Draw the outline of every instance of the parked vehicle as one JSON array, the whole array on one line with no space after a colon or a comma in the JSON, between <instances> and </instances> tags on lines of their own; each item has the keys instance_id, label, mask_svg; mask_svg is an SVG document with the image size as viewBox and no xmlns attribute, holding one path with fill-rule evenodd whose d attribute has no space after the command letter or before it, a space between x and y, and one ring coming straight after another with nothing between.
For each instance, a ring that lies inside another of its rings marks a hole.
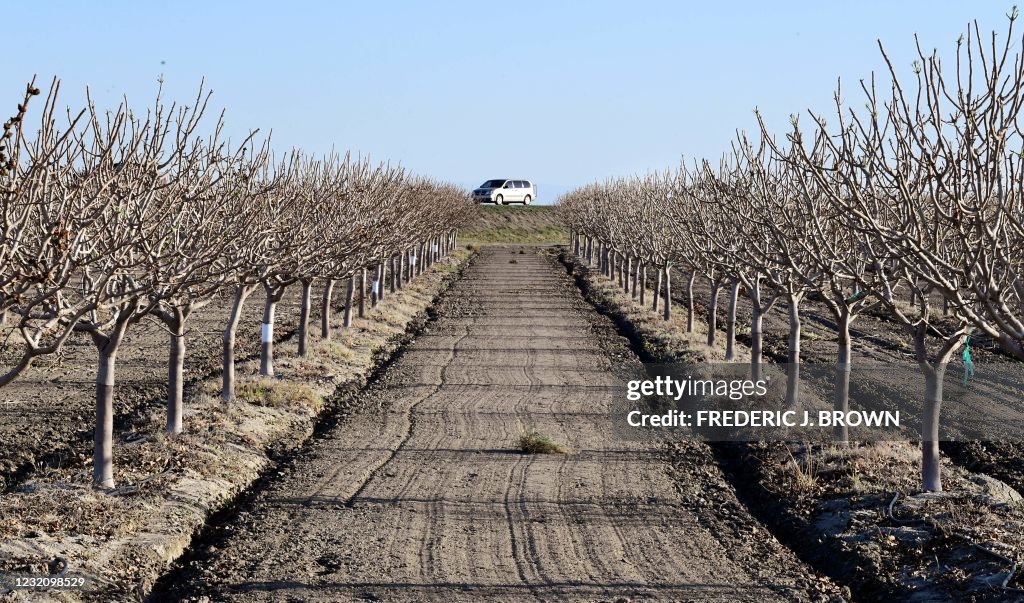
<instances>
[{"instance_id":1,"label":"parked vehicle","mask_svg":"<svg viewBox=\"0 0 1024 603\"><path fill-rule=\"evenodd\" d=\"M498 205L502 205L506 203L521 203L528 205L537 198L537 188L533 183L527 180L499 179L493 179L487 181L473 191L473 199L477 202L493 202Z\"/></svg>"}]
</instances>

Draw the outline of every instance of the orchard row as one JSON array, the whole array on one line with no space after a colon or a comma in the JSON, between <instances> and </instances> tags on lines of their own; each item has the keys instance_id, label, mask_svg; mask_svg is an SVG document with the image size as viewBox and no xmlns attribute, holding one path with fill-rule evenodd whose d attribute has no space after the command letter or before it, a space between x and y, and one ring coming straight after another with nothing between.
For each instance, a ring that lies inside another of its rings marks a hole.
<instances>
[{"instance_id":1,"label":"orchard row","mask_svg":"<svg viewBox=\"0 0 1024 603\"><path fill-rule=\"evenodd\" d=\"M653 307L657 311L660 295L664 319L669 319L672 268L688 276L690 291L696 277L710 283L708 344L716 343L716 310L723 292L728 300L726 357L733 358L737 298L742 294L751 304L751 371L756 379L762 371L762 317L782 298L790 311L788 403L796 403L800 356L800 305L809 296L825 304L833 316L837 333L835 411L849 411L850 324L868 310L881 310L906 329L925 379L922 476L924 490L941 491L938 438L944 371L972 337L993 342L1006 354L1024 360L1024 124L1024 61L1021 37L1014 32L1015 12L1005 32L983 36L975 24L968 29L948 63L919 49L911 73L901 73L882 49L887 69L880 86L874 76L861 82L854 104L844 103L839 90L831 116L809 112L809 119L791 118L791 128L780 137L769 131L759 113L760 132L754 138L740 133L725 158L682 165L678 170L588 185L561 198L562 214L572 233L572 249L643 300L648 272L655 281ZM834 436L844 443L849 433L840 426Z\"/></svg>"},{"instance_id":2,"label":"orchard row","mask_svg":"<svg viewBox=\"0 0 1024 603\"><path fill-rule=\"evenodd\" d=\"M322 284L322 337L330 337L330 301L335 282L347 282L345 326L350 324L357 288L361 313L368 298L372 304L454 249L456 233L474 207L460 188L407 173L403 168L346 155L314 156L295 150L275 159L267 139L255 132L233 143L224 134L223 117L204 120L210 95L201 91L191 105L167 105L159 96L148 110L136 113L125 103L109 111L96 108L90 98L78 112L58 110L59 82L55 81L43 99L38 119L30 119L40 89L30 83L15 115L4 124L0 147L0 299L5 358L15 359L0 371L0 386L11 382L40 356L57 353L74 332L88 333L97 351L94 483L113 488L113 410L116 356L128 330L146 316L157 318L169 335L167 430L172 436L182 431L183 371L189 317L218 298L233 300L223 339L223 400L233 400L235 387L235 338L244 303L260 287L265 291L260 374L272 376L275 308L289 287L302 287L298 353L307 354L312 286Z\"/></svg>"}]
</instances>

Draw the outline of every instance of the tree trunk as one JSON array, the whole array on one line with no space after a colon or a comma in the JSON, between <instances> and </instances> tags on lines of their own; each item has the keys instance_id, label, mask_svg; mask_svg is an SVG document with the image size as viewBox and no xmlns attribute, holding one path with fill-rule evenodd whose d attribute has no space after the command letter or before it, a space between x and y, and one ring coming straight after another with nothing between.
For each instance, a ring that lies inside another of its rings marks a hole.
<instances>
[{"instance_id":1,"label":"tree trunk","mask_svg":"<svg viewBox=\"0 0 1024 603\"><path fill-rule=\"evenodd\" d=\"M669 321L671 317L671 276L669 264L666 264L663 270L664 275L663 280L664 288L663 311L663 320Z\"/></svg>"},{"instance_id":2,"label":"tree trunk","mask_svg":"<svg viewBox=\"0 0 1024 603\"><path fill-rule=\"evenodd\" d=\"M355 276L353 275L349 277L346 295L346 303L344 315L344 321L343 326L347 328L351 327L352 320L355 284Z\"/></svg>"},{"instance_id":3,"label":"tree trunk","mask_svg":"<svg viewBox=\"0 0 1024 603\"><path fill-rule=\"evenodd\" d=\"M95 413L96 422L94 434L93 477L94 486L107 489L115 487L113 475L113 399L117 344L108 338L99 350L99 363L96 381Z\"/></svg>"},{"instance_id":4,"label":"tree trunk","mask_svg":"<svg viewBox=\"0 0 1024 603\"><path fill-rule=\"evenodd\" d=\"M113 475L113 420L114 416L113 403L114 394L116 358L120 343L128 326L129 318L135 312L134 308L125 314L126 318L118 321L108 337L93 333L93 340L97 347L98 355L98 366L96 380L94 445L93 463L93 484L98 487L107 489L115 487Z\"/></svg>"},{"instance_id":5,"label":"tree trunk","mask_svg":"<svg viewBox=\"0 0 1024 603\"><path fill-rule=\"evenodd\" d=\"M331 306L333 290L335 284L335 280L329 279L324 287L322 297L321 328L321 338L324 340L331 340L331 318L332 310Z\"/></svg>"},{"instance_id":6,"label":"tree trunk","mask_svg":"<svg viewBox=\"0 0 1024 603\"><path fill-rule=\"evenodd\" d=\"M360 271L359 295L358 308L358 318L365 318L366 306L366 300L367 270L364 266Z\"/></svg>"},{"instance_id":7,"label":"tree trunk","mask_svg":"<svg viewBox=\"0 0 1024 603\"><path fill-rule=\"evenodd\" d=\"M751 332L751 380L756 381L761 380L762 372L762 336L763 314L760 298L760 284L756 283L751 287L750 296L752 309Z\"/></svg>"},{"instance_id":8,"label":"tree trunk","mask_svg":"<svg viewBox=\"0 0 1024 603\"><path fill-rule=\"evenodd\" d=\"M626 262L626 270L625 270L623 287L624 293L629 294L630 292L630 278L632 274L634 269L633 262L633 255L627 255Z\"/></svg>"},{"instance_id":9,"label":"tree trunk","mask_svg":"<svg viewBox=\"0 0 1024 603\"><path fill-rule=\"evenodd\" d=\"M731 361L735 359L735 344L736 340L735 335L736 317L740 284L737 280L730 285L728 312L726 330L726 348L725 361Z\"/></svg>"},{"instance_id":10,"label":"tree trunk","mask_svg":"<svg viewBox=\"0 0 1024 603\"><path fill-rule=\"evenodd\" d=\"M308 352L308 343L309 319L311 307L311 292L312 280L302 280L301 285L302 289L301 293L300 312L300 316L298 328L298 356L305 357Z\"/></svg>"},{"instance_id":11,"label":"tree trunk","mask_svg":"<svg viewBox=\"0 0 1024 603\"><path fill-rule=\"evenodd\" d=\"M799 406L800 351L801 327L799 312L800 296L796 295L788 295L790 335L789 333L787 368L787 385L786 404L789 409L796 410Z\"/></svg>"},{"instance_id":12,"label":"tree trunk","mask_svg":"<svg viewBox=\"0 0 1024 603\"><path fill-rule=\"evenodd\" d=\"M721 282L719 279L709 278L710 292L709 302L707 310L707 318L708 330L706 342L709 347L713 347L716 341L717 323L717 308L719 295L721 287ZM690 294L692 299L692 277L691 275Z\"/></svg>"},{"instance_id":13,"label":"tree trunk","mask_svg":"<svg viewBox=\"0 0 1024 603\"><path fill-rule=\"evenodd\" d=\"M382 279L381 277L382 273L382 264L378 264L375 268L371 284L371 308L375 308L377 306L379 298Z\"/></svg>"},{"instance_id":14,"label":"tree trunk","mask_svg":"<svg viewBox=\"0 0 1024 603\"><path fill-rule=\"evenodd\" d=\"M630 293L630 299L636 300L638 292L637 289L640 283L640 258L637 258L637 261L633 263L633 268L630 272L630 275L633 277L632 290Z\"/></svg>"},{"instance_id":15,"label":"tree trunk","mask_svg":"<svg viewBox=\"0 0 1024 603\"><path fill-rule=\"evenodd\" d=\"M694 302L693 289L696 273L691 270L687 283L687 298L686 302L687 314L687 320L686 333L693 333L694 327L694 310L695 306Z\"/></svg>"},{"instance_id":16,"label":"tree trunk","mask_svg":"<svg viewBox=\"0 0 1024 603\"><path fill-rule=\"evenodd\" d=\"M921 435L922 463L922 489L927 492L942 492L941 473L941 464L939 448L939 422L943 396L943 380L946 366L943 362L932 368L925 368L926 389L925 404Z\"/></svg>"},{"instance_id":17,"label":"tree trunk","mask_svg":"<svg viewBox=\"0 0 1024 603\"><path fill-rule=\"evenodd\" d=\"M401 253L397 255L396 275L397 277L396 281L397 289L400 290L404 287L404 283L407 278L407 270L409 253L407 249L401 251Z\"/></svg>"},{"instance_id":18,"label":"tree trunk","mask_svg":"<svg viewBox=\"0 0 1024 603\"><path fill-rule=\"evenodd\" d=\"M183 428L183 401L184 361L186 354L186 346L184 328L187 315L180 307L174 307L170 322L164 320L169 332L168 389L168 395L166 421L166 431L168 435L173 436L180 434Z\"/></svg>"},{"instance_id":19,"label":"tree trunk","mask_svg":"<svg viewBox=\"0 0 1024 603\"><path fill-rule=\"evenodd\" d=\"M657 313L661 294L663 277L663 272L660 268L656 268L656 282L652 297L652 312Z\"/></svg>"},{"instance_id":20,"label":"tree trunk","mask_svg":"<svg viewBox=\"0 0 1024 603\"><path fill-rule=\"evenodd\" d=\"M639 295L638 302L641 307L645 305L646 301L646 264L641 262L638 267L639 275L639 283L638 287L639 291Z\"/></svg>"},{"instance_id":21,"label":"tree trunk","mask_svg":"<svg viewBox=\"0 0 1024 603\"><path fill-rule=\"evenodd\" d=\"M254 288L250 286L241 285L236 287L234 299L228 321L223 333L222 370L222 399L226 402L233 400L235 391L235 373L234 350L237 330L245 301Z\"/></svg>"},{"instance_id":22,"label":"tree trunk","mask_svg":"<svg viewBox=\"0 0 1024 603\"><path fill-rule=\"evenodd\" d=\"M852 367L851 363L852 347L849 330L851 318L847 308L843 307L837 321L838 348L834 396L834 410L846 413L849 409L849 389ZM849 441L849 432L846 424L833 426L833 435L837 443L846 445Z\"/></svg>"},{"instance_id":23,"label":"tree trunk","mask_svg":"<svg viewBox=\"0 0 1024 603\"><path fill-rule=\"evenodd\" d=\"M398 288L399 271L398 268L399 261L396 261L398 256L393 255L389 257L389 270L391 277L389 283L389 287L390 293L395 293Z\"/></svg>"},{"instance_id":24,"label":"tree trunk","mask_svg":"<svg viewBox=\"0 0 1024 603\"><path fill-rule=\"evenodd\" d=\"M274 377L273 354L273 332L277 302L283 297L284 287L277 289L264 285L266 294L261 333L261 339L260 376Z\"/></svg>"}]
</instances>

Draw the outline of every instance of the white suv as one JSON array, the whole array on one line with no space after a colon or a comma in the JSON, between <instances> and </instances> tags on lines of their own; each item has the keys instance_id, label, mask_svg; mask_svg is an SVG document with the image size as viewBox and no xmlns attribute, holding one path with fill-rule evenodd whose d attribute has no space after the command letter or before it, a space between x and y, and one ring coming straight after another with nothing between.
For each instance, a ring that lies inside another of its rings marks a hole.
<instances>
[{"instance_id":1,"label":"white suv","mask_svg":"<svg viewBox=\"0 0 1024 603\"><path fill-rule=\"evenodd\" d=\"M494 179L487 181L473 191L473 199L478 202L493 202L500 206L505 203L518 202L528 205L537 198L537 190L535 185L527 180Z\"/></svg>"}]
</instances>

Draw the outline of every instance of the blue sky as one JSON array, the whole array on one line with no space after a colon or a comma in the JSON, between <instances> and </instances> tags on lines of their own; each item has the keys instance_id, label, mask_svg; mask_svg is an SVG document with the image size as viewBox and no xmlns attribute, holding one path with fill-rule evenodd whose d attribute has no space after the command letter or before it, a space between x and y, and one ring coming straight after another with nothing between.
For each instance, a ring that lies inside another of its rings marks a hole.
<instances>
[{"instance_id":1,"label":"blue sky","mask_svg":"<svg viewBox=\"0 0 1024 603\"><path fill-rule=\"evenodd\" d=\"M21 2L2 6L7 56L0 74L0 86L11 114L27 80L36 73L44 84L59 75L65 103L78 104L88 84L98 105L115 105L123 93L134 106L150 103L162 73L168 100L191 101L202 77L214 93L212 107L226 109L228 131L240 136L252 128L272 130L275 149L298 147L314 152L349 149L403 164L414 171L471 187L491 177L525 177L537 182L545 201L568 188L611 175L625 175L676 165L682 156L716 158L728 149L736 129L756 128L752 112L758 106L776 129L785 129L790 113L829 107L838 76L852 99L856 80L884 67L875 42L881 38L898 66L909 72L915 33L948 57L969 20L977 18L983 29L1004 29L1011 3L995 2L617 2L303 2Z\"/></svg>"}]
</instances>

